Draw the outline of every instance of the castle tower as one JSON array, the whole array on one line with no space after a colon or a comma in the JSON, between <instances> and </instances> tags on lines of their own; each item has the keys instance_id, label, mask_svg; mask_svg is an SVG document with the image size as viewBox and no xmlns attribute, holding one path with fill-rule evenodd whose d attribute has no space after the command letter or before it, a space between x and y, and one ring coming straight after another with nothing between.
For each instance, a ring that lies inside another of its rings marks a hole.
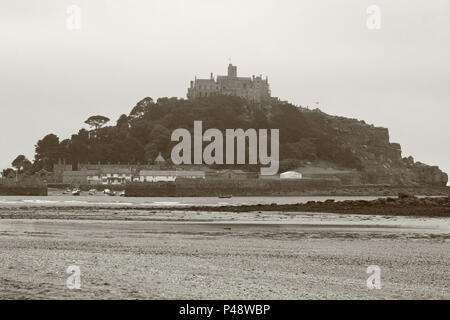
<instances>
[{"instance_id":1,"label":"castle tower","mask_svg":"<svg viewBox=\"0 0 450 320\"><path fill-rule=\"evenodd\" d=\"M231 78L236 78L237 76L237 66L234 66L230 63L228 67L228 77Z\"/></svg>"}]
</instances>

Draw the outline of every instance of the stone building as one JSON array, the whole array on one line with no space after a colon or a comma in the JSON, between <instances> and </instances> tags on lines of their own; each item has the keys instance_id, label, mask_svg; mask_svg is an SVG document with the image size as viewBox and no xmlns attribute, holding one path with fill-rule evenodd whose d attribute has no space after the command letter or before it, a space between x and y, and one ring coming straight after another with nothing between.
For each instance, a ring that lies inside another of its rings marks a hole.
<instances>
[{"instance_id":1,"label":"stone building","mask_svg":"<svg viewBox=\"0 0 450 320\"><path fill-rule=\"evenodd\" d=\"M63 184L74 185L83 185L87 184L87 180L88 176L98 175L97 170L90 170L82 169L84 170L76 171L64 171L62 175L62 182Z\"/></svg>"},{"instance_id":2,"label":"stone building","mask_svg":"<svg viewBox=\"0 0 450 320\"><path fill-rule=\"evenodd\" d=\"M196 79L190 82L190 86L188 89L187 98L190 99L220 95L229 95L236 96L255 102L259 102L270 99L270 90L268 80L268 78L263 79L262 76L242 77L237 77L237 67L229 63L228 70L228 74L225 76L217 76L215 80L212 72L209 79Z\"/></svg>"},{"instance_id":3,"label":"stone building","mask_svg":"<svg viewBox=\"0 0 450 320\"><path fill-rule=\"evenodd\" d=\"M226 169L224 170L210 170L206 171L206 179L209 180L240 180L257 179L259 173L255 172L248 172L241 170L236 170Z\"/></svg>"}]
</instances>

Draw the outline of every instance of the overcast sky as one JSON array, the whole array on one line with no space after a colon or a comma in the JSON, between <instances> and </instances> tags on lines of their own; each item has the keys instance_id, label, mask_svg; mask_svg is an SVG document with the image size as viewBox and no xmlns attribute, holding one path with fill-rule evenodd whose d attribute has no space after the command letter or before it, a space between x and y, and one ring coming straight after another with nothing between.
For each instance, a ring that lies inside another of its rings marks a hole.
<instances>
[{"instance_id":1,"label":"overcast sky","mask_svg":"<svg viewBox=\"0 0 450 320\"><path fill-rule=\"evenodd\" d=\"M209 77L210 72L225 75L229 57L241 76L268 75L273 95L298 105L315 106L316 100L324 112L361 119L372 124L389 128L391 141L402 144L403 156L413 155L416 160L440 167L450 173L450 0L371 0L313 0L309 1L289 0L95 0L63 0L15 1L0 0L0 167L5 168L20 153L33 159L35 142L46 134L53 133L63 139L78 131L90 115L101 114L115 120L123 113L128 113L137 101L147 96L154 98L169 96L185 97L189 81L196 76ZM81 8L81 30L67 29L67 7L73 4ZM366 24L369 15L366 11L369 5L378 5L381 10L381 29L369 30Z\"/></svg>"}]
</instances>

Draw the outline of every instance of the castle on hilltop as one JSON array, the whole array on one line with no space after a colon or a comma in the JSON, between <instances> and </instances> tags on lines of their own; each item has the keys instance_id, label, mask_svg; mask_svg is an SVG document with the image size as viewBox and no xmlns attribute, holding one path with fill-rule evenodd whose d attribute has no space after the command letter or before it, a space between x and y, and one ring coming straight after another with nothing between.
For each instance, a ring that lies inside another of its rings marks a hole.
<instances>
[{"instance_id":1,"label":"castle on hilltop","mask_svg":"<svg viewBox=\"0 0 450 320\"><path fill-rule=\"evenodd\" d=\"M225 76L218 76L215 80L212 72L209 79L199 79L195 78L195 80L190 82L190 86L188 89L187 98L190 99L220 95L228 95L237 96L253 102L259 102L270 99L270 90L268 80L268 78L263 79L262 75L255 77L254 75L251 77L237 77L237 67L229 63L228 70L228 74Z\"/></svg>"}]
</instances>

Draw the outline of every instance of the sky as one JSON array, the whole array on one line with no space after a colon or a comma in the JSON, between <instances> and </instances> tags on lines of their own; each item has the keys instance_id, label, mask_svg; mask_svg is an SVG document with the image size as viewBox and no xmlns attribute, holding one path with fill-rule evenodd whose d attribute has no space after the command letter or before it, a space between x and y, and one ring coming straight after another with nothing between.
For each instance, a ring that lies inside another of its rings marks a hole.
<instances>
[{"instance_id":1,"label":"sky","mask_svg":"<svg viewBox=\"0 0 450 320\"><path fill-rule=\"evenodd\" d=\"M272 95L298 105L316 107L327 113L361 119L371 124L389 128L391 142L400 142L404 156L412 155L416 161L438 166L450 173L450 1L446 0L339 0L219 0L70 0L0 1L0 168L8 167L17 155L24 154L32 160L36 142L50 132L65 140L85 126L84 122L89 116L98 114L110 117L113 125L122 113L128 114L136 103L144 97L185 97L189 83L195 76L208 78L210 74L226 74L229 61L238 66L238 76L268 75ZM374 4L379 10L379 15L367 9ZM72 4L80 9L79 14L68 9Z\"/></svg>"}]
</instances>

